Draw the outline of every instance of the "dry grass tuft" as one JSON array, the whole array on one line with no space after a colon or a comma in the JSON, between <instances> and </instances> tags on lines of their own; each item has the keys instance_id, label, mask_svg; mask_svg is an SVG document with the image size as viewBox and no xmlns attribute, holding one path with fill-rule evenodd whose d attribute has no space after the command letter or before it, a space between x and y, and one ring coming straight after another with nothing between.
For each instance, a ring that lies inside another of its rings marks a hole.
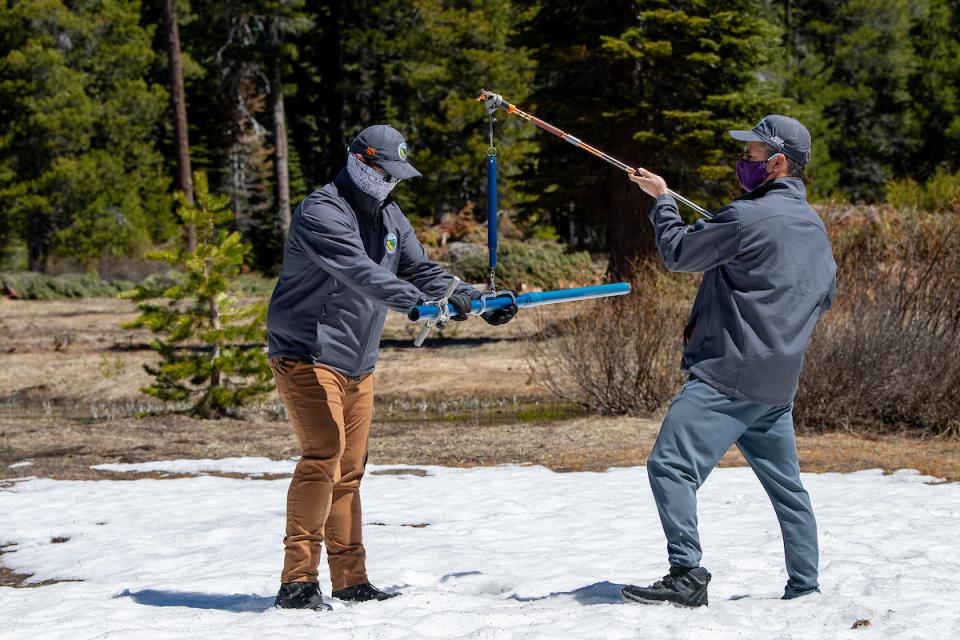
<instances>
[{"instance_id":1,"label":"dry grass tuft","mask_svg":"<svg viewBox=\"0 0 960 640\"><path fill-rule=\"evenodd\" d=\"M661 271L649 263L638 268L631 295L580 305L577 314L557 320L545 335L532 336L528 343L529 362L536 378L552 395L563 401L577 404L602 415L637 415L650 414L662 406L673 393L682 378L677 366L680 352L679 335L683 323L684 305L671 290Z\"/></svg>"}]
</instances>

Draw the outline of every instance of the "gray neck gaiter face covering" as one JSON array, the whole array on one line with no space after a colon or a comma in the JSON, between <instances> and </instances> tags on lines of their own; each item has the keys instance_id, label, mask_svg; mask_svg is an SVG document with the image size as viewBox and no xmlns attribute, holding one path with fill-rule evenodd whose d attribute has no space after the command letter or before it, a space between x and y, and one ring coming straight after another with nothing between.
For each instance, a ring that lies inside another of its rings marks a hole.
<instances>
[{"instance_id":1,"label":"gray neck gaiter face covering","mask_svg":"<svg viewBox=\"0 0 960 640\"><path fill-rule=\"evenodd\" d=\"M397 185L399 181L388 175L381 174L358 159L352 154L348 154L347 161L348 172L355 185L362 191L382 203Z\"/></svg>"}]
</instances>

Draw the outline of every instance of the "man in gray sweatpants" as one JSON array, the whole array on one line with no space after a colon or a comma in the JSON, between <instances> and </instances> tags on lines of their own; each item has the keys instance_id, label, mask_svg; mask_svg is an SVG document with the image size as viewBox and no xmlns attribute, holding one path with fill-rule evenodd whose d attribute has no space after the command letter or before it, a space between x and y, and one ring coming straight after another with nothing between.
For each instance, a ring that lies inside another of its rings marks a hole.
<instances>
[{"instance_id":1,"label":"man in gray sweatpants","mask_svg":"<svg viewBox=\"0 0 960 640\"><path fill-rule=\"evenodd\" d=\"M730 131L734 138L745 143L745 152L737 165L737 175L746 193L715 213L712 219L685 225L663 179L642 169L632 180L657 200L650 212L660 256L671 271L705 272L686 327L682 367L691 374L671 404L646 467L667 541L671 573L648 587L628 586L623 589L625 599L647 603L667 601L690 606L706 605L710 573L700 565L701 550L697 528L697 491L730 446L736 444L767 492L779 520L783 538L788 579L783 597L787 599L818 592L818 553L816 523L808 494L801 483L791 409L807 344L817 321L833 303L836 267L823 223L807 202L802 173L810 155L811 138L806 128L794 118L770 114L750 131Z\"/></svg>"}]
</instances>

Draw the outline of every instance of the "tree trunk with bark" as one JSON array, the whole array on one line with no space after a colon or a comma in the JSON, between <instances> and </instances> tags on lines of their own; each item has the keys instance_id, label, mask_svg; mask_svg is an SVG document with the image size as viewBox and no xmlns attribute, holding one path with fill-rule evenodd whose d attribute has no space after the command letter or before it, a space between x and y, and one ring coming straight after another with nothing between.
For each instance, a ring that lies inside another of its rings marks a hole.
<instances>
[{"instance_id":1,"label":"tree trunk with bark","mask_svg":"<svg viewBox=\"0 0 960 640\"><path fill-rule=\"evenodd\" d=\"M609 190L609 205L606 229L607 233L607 248L609 252L609 272L613 277L628 280L633 276L637 262L646 258L655 252L654 232L647 218L647 212L652 203L651 199L636 186L623 171L609 168L606 185ZM645 155L641 146L633 141L628 127L621 126L614 133L612 155L628 163Z\"/></svg>"},{"instance_id":2,"label":"tree trunk with bark","mask_svg":"<svg viewBox=\"0 0 960 640\"><path fill-rule=\"evenodd\" d=\"M174 132L178 169L178 187L184 194L189 203L194 204L194 198L188 135L180 40L176 4L176 0L164 0L164 15L170 71L170 86L171 100L174 117ZM188 250L193 251L196 247L197 242L195 226L191 224L186 227L187 236L186 245Z\"/></svg>"},{"instance_id":3,"label":"tree trunk with bark","mask_svg":"<svg viewBox=\"0 0 960 640\"><path fill-rule=\"evenodd\" d=\"M343 4L342 0L335 0L329 3L329 17L326 21L324 43L325 47L323 71L324 77L329 79L326 92L327 134L329 141L326 162L330 172L329 179L333 178L345 162L346 135L345 106L342 84L343 53L342 38Z\"/></svg>"},{"instance_id":4,"label":"tree trunk with bark","mask_svg":"<svg viewBox=\"0 0 960 640\"><path fill-rule=\"evenodd\" d=\"M279 225L283 241L286 241L291 219L289 170L288 163L288 148L282 80L282 58L279 34L279 19L275 12L270 16L269 33L270 46L272 57L271 64L270 93L274 140L274 156L275 200Z\"/></svg>"}]
</instances>

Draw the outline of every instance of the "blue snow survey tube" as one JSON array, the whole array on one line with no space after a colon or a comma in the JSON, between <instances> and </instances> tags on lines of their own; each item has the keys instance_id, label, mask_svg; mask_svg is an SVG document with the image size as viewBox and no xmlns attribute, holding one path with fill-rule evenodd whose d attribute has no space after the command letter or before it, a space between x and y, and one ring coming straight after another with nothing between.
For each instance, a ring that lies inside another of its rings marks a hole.
<instances>
[{"instance_id":1,"label":"blue snow survey tube","mask_svg":"<svg viewBox=\"0 0 960 640\"><path fill-rule=\"evenodd\" d=\"M630 293L631 289L629 283L622 282L609 284L540 292L531 292L516 296L516 303L519 308L528 308L552 304L593 299L624 295ZM509 306L513 303L510 296L502 294L496 297L489 293L485 300L474 300L471 305L471 314L478 315L484 312ZM407 315L409 320L414 321L433 318L439 315L439 308L435 305L419 305L409 309ZM452 315L456 314L456 310L448 304L448 312Z\"/></svg>"}]
</instances>

